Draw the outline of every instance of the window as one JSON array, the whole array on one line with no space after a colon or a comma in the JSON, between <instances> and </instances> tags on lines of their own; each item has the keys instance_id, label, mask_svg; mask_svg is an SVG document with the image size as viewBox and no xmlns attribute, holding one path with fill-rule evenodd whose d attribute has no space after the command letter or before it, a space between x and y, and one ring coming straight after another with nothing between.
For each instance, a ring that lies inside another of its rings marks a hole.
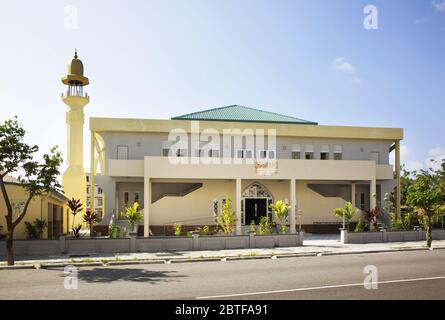
<instances>
[{"instance_id":1,"label":"window","mask_svg":"<svg viewBox=\"0 0 445 320\"><path fill-rule=\"evenodd\" d=\"M340 145L334 145L334 160L342 160L342 146Z\"/></svg>"},{"instance_id":2,"label":"window","mask_svg":"<svg viewBox=\"0 0 445 320\"><path fill-rule=\"evenodd\" d=\"M162 149L162 154L164 157L168 157L169 155L169 149Z\"/></svg>"},{"instance_id":3,"label":"window","mask_svg":"<svg viewBox=\"0 0 445 320\"><path fill-rule=\"evenodd\" d=\"M268 150L268 159L275 159L276 157L276 152L273 150Z\"/></svg>"},{"instance_id":4,"label":"window","mask_svg":"<svg viewBox=\"0 0 445 320\"><path fill-rule=\"evenodd\" d=\"M370 153L371 159L371 160L376 162L378 165L379 161L379 152L372 152Z\"/></svg>"},{"instance_id":5,"label":"window","mask_svg":"<svg viewBox=\"0 0 445 320\"><path fill-rule=\"evenodd\" d=\"M98 187L97 191L98 189L98 194L102 194L103 193L103 189L99 187Z\"/></svg>"},{"instance_id":6,"label":"window","mask_svg":"<svg viewBox=\"0 0 445 320\"><path fill-rule=\"evenodd\" d=\"M291 150L291 158L294 159L301 159L301 148L300 144L293 144Z\"/></svg>"},{"instance_id":7,"label":"window","mask_svg":"<svg viewBox=\"0 0 445 320\"><path fill-rule=\"evenodd\" d=\"M129 192L125 191L127 192L124 192L124 205L127 206L128 206L129 200Z\"/></svg>"},{"instance_id":8,"label":"window","mask_svg":"<svg viewBox=\"0 0 445 320\"><path fill-rule=\"evenodd\" d=\"M260 150L258 153L258 157L259 159L263 159L267 158L267 150Z\"/></svg>"},{"instance_id":9,"label":"window","mask_svg":"<svg viewBox=\"0 0 445 320\"><path fill-rule=\"evenodd\" d=\"M320 159L323 160L329 160L329 154L330 150L329 149L329 145L321 145L320 150Z\"/></svg>"},{"instance_id":10,"label":"window","mask_svg":"<svg viewBox=\"0 0 445 320\"><path fill-rule=\"evenodd\" d=\"M305 148L305 159L310 160L310 159L314 159L314 146L312 145L306 145Z\"/></svg>"},{"instance_id":11,"label":"window","mask_svg":"<svg viewBox=\"0 0 445 320\"><path fill-rule=\"evenodd\" d=\"M91 194L90 193L90 188L91 187L87 186L87 195Z\"/></svg>"},{"instance_id":12,"label":"window","mask_svg":"<svg viewBox=\"0 0 445 320\"><path fill-rule=\"evenodd\" d=\"M365 210L365 195L366 194L362 193L360 195L360 208L361 210Z\"/></svg>"},{"instance_id":13,"label":"window","mask_svg":"<svg viewBox=\"0 0 445 320\"><path fill-rule=\"evenodd\" d=\"M128 146L123 146L123 145L121 146L117 146L117 159L120 160L128 160Z\"/></svg>"},{"instance_id":14,"label":"window","mask_svg":"<svg viewBox=\"0 0 445 320\"><path fill-rule=\"evenodd\" d=\"M89 181L90 180L88 174L86 177L87 184Z\"/></svg>"},{"instance_id":15,"label":"window","mask_svg":"<svg viewBox=\"0 0 445 320\"><path fill-rule=\"evenodd\" d=\"M140 203L139 202L139 192L135 192L134 197L134 202Z\"/></svg>"},{"instance_id":16,"label":"window","mask_svg":"<svg viewBox=\"0 0 445 320\"><path fill-rule=\"evenodd\" d=\"M300 152L294 152L294 150L291 154L292 159L300 159L301 157L301 156Z\"/></svg>"},{"instance_id":17,"label":"window","mask_svg":"<svg viewBox=\"0 0 445 320\"><path fill-rule=\"evenodd\" d=\"M213 206L213 211L215 218L218 214L219 209L218 206L218 199L214 199L213 201L212 208Z\"/></svg>"}]
</instances>

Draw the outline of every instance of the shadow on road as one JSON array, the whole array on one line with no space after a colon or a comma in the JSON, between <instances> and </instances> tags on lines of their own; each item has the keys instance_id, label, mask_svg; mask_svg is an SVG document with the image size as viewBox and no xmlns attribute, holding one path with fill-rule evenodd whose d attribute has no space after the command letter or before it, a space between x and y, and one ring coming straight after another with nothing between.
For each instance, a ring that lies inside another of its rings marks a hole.
<instances>
[{"instance_id":1,"label":"shadow on road","mask_svg":"<svg viewBox=\"0 0 445 320\"><path fill-rule=\"evenodd\" d=\"M186 277L182 275L177 275L175 271L151 271L143 269L133 268L124 268L126 269L105 267L104 268L84 269L80 269L78 272L78 279L91 283L108 283L116 281L124 281L143 282L153 284L161 282L175 281L176 278Z\"/></svg>"}]
</instances>

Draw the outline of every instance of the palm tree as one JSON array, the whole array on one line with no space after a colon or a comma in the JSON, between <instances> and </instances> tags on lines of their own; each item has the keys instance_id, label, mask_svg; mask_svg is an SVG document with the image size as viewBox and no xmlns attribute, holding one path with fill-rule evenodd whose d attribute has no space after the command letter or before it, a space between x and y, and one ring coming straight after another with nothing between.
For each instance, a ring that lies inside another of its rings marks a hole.
<instances>
[{"instance_id":1,"label":"palm tree","mask_svg":"<svg viewBox=\"0 0 445 320\"><path fill-rule=\"evenodd\" d=\"M71 211L72 216L73 214L73 223L72 227L74 230L75 217L77 214L78 213L83 210L82 206L83 206L80 201L80 199L75 199L73 198L66 203Z\"/></svg>"}]
</instances>

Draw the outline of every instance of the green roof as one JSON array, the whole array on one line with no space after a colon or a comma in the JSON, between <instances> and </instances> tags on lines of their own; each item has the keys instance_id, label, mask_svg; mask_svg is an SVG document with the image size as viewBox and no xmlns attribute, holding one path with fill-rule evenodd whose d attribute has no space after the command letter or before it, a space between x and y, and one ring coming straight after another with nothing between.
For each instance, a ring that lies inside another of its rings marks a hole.
<instances>
[{"instance_id":1,"label":"green roof","mask_svg":"<svg viewBox=\"0 0 445 320\"><path fill-rule=\"evenodd\" d=\"M298 118L267 111L252 108L238 105L231 105L192 113L174 117L172 117L172 120L192 120L215 121L253 122L270 123L302 124L313 125L317 125L318 123L305 120Z\"/></svg>"}]
</instances>

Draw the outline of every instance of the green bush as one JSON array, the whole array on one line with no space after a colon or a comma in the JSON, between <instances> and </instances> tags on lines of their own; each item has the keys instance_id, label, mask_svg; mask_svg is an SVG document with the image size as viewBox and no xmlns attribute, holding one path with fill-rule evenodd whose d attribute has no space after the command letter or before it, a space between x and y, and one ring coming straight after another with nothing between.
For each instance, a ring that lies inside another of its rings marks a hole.
<instances>
[{"instance_id":1,"label":"green bush","mask_svg":"<svg viewBox=\"0 0 445 320\"><path fill-rule=\"evenodd\" d=\"M182 225L177 223L175 223L174 226L174 234L175 236L179 236L181 235Z\"/></svg>"},{"instance_id":2,"label":"green bush","mask_svg":"<svg viewBox=\"0 0 445 320\"><path fill-rule=\"evenodd\" d=\"M37 239L38 237L38 233L37 229L33 223L28 221L25 221L25 231L28 239Z\"/></svg>"},{"instance_id":3,"label":"green bush","mask_svg":"<svg viewBox=\"0 0 445 320\"><path fill-rule=\"evenodd\" d=\"M259 229L259 234L264 235L271 234L271 225L270 218L267 216L263 216L260 218Z\"/></svg>"},{"instance_id":4,"label":"green bush","mask_svg":"<svg viewBox=\"0 0 445 320\"><path fill-rule=\"evenodd\" d=\"M365 221L363 217L361 217L358 222L355 228L354 232L364 232L366 227L366 225Z\"/></svg>"},{"instance_id":5,"label":"green bush","mask_svg":"<svg viewBox=\"0 0 445 320\"><path fill-rule=\"evenodd\" d=\"M230 235L233 234L235 226L236 220L236 216L235 212L232 211L231 207L232 201L230 197L229 196L224 204L220 215L219 215L215 218L216 222L223 233Z\"/></svg>"},{"instance_id":6,"label":"green bush","mask_svg":"<svg viewBox=\"0 0 445 320\"><path fill-rule=\"evenodd\" d=\"M114 239L119 238L121 232L121 228L116 224L114 223L109 225L109 231L108 229L109 238Z\"/></svg>"}]
</instances>

